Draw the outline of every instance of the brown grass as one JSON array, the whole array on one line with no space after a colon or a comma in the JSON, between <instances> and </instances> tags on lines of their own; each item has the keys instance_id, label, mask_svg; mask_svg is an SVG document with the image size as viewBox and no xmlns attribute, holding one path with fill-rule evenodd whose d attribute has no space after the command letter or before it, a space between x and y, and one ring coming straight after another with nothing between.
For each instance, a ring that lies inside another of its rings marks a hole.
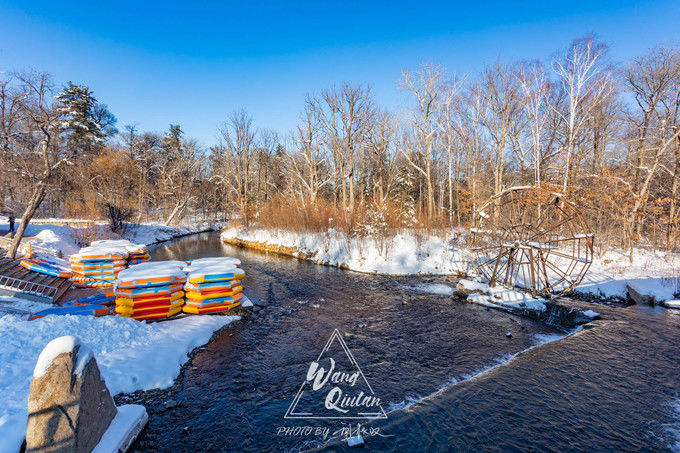
<instances>
[{"instance_id":1,"label":"brown grass","mask_svg":"<svg viewBox=\"0 0 680 453\"><path fill-rule=\"evenodd\" d=\"M374 202L357 200L354 211L345 211L339 203L335 204L319 198L314 204L304 203L299 199L292 199L282 196L277 196L266 203L262 205L256 213L250 216L250 223L263 228L276 229L298 232L323 232L334 229L349 235L370 236L379 236L392 234L405 229L415 229L426 231L440 230L450 227L449 219L444 215L431 219L421 213L414 213L407 209L403 203L389 202L379 204Z\"/></svg>"}]
</instances>

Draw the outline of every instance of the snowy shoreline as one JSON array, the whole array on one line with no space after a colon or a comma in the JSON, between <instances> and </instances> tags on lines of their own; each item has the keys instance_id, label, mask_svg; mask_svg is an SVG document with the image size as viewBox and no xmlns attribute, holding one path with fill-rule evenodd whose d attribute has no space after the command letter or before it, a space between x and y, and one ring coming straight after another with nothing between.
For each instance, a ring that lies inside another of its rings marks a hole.
<instances>
[{"instance_id":1,"label":"snowy shoreline","mask_svg":"<svg viewBox=\"0 0 680 453\"><path fill-rule=\"evenodd\" d=\"M452 245L457 239L454 235L444 238L433 236L420 238L409 232L405 232L385 239L379 239L368 237L348 237L341 232L333 230L323 233L299 233L280 230L248 229L242 227L224 228L221 234L221 240L226 243L243 247L290 256L320 264L364 273L397 276L421 275L446 275L463 276L467 275L466 254L463 249Z\"/></svg>"},{"instance_id":2,"label":"snowy shoreline","mask_svg":"<svg viewBox=\"0 0 680 453\"><path fill-rule=\"evenodd\" d=\"M258 228L230 227L222 230L221 239L228 244L291 256L321 264L360 272L395 276L424 275L453 275L465 277L474 274L474 270L468 265L471 254L463 245L461 232L450 232L442 237L415 231L407 231L382 239L351 237L337 231L304 233ZM635 249L632 264L628 252L612 249L595 259L587 275L575 291L581 297L603 300L624 300L628 298L629 286L639 293L652 298L658 303L676 304L680 296L680 254L643 249Z\"/></svg>"},{"instance_id":3,"label":"snowy shoreline","mask_svg":"<svg viewBox=\"0 0 680 453\"><path fill-rule=\"evenodd\" d=\"M29 388L37 358L46 344L56 337L72 335L81 339L93 352L103 376L112 395L172 387L196 349L208 343L223 329L240 319L240 316L192 316L151 324L117 316L110 316L99 318L79 316L49 316L30 322L22 316L11 314L0 314L0 335L6 342L0 353L0 388L4 388L0 397L0 453L19 451L26 429ZM77 252L76 235L79 228L70 226L67 220L58 225L47 223L29 224L26 234L34 244L67 255ZM168 227L158 224L132 225L121 237L148 245L152 245L219 228L218 224L199 223L189 227ZM3 304L16 309L34 312L45 308L45 304L14 297L2 297ZM103 235L108 235L105 223L96 223Z\"/></svg>"}]
</instances>

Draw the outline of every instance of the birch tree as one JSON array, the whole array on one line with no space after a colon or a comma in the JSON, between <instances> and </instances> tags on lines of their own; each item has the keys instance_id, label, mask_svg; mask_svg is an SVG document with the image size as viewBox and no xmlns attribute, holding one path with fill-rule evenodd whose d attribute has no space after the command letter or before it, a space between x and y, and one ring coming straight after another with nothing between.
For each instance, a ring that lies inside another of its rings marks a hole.
<instances>
[{"instance_id":1,"label":"birch tree","mask_svg":"<svg viewBox=\"0 0 680 453\"><path fill-rule=\"evenodd\" d=\"M415 106L411 116L411 123L415 132L417 143L415 153L419 158L414 159L406 149L402 148L402 153L410 165L424 177L426 184L427 212L428 216L433 217L435 208L433 175L436 156L435 141L438 127L435 119L441 107L445 77L445 70L443 66L426 63L414 72L407 70L402 71L402 77L400 88L411 93L415 99Z\"/></svg>"},{"instance_id":2,"label":"birch tree","mask_svg":"<svg viewBox=\"0 0 680 453\"><path fill-rule=\"evenodd\" d=\"M611 87L607 76L598 77L603 73L605 66L603 61L608 50L606 45L596 41L593 35L575 39L565 53L556 57L553 61L552 66L560 81L562 88L566 92L567 100L566 111L557 111L566 126L565 163L562 184L562 189L566 194L573 163L572 160L578 135L589 117L589 104L585 101L589 98L596 99L604 95Z\"/></svg>"},{"instance_id":3,"label":"birch tree","mask_svg":"<svg viewBox=\"0 0 680 453\"><path fill-rule=\"evenodd\" d=\"M520 70L520 83L523 92L524 98L522 103L528 120L531 138L531 143L534 171L534 184L541 185L541 147L542 133L545 127L545 119L546 115L547 99L550 89L548 80L543 67L539 62L523 64Z\"/></svg>"},{"instance_id":4,"label":"birch tree","mask_svg":"<svg viewBox=\"0 0 680 453\"><path fill-rule=\"evenodd\" d=\"M287 155L288 162L295 179L302 189L302 198L307 200L310 204L314 204L320 190L332 181L332 175L324 169L327 160L320 142L320 120L314 108L313 104L308 101L306 105L300 122L294 135L293 140L297 152L289 151Z\"/></svg>"}]
</instances>

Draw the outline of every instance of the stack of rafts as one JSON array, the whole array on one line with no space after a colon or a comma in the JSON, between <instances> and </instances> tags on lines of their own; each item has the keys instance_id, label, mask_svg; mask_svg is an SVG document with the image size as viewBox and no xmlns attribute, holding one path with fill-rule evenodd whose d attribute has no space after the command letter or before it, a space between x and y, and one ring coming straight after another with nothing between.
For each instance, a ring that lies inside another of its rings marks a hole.
<instances>
[{"instance_id":1,"label":"stack of rafts","mask_svg":"<svg viewBox=\"0 0 680 453\"><path fill-rule=\"evenodd\" d=\"M126 268L131 253L136 255L147 254L145 246L125 240L104 240L94 242L88 247L83 248L76 254L69 258L73 272L72 279L78 287L101 287L112 286L118 273Z\"/></svg>"},{"instance_id":2,"label":"stack of rafts","mask_svg":"<svg viewBox=\"0 0 680 453\"><path fill-rule=\"evenodd\" d=\"M114 289L116 297L116 312L122 316L140 320L166 318L179 313L184 302L182 289L186 279L186 275L182 268L187 264L182 261L164 261L160 262L149 262L135 265L119 273Z\"/></svg>"},{"instance_id":3,"label":"stack of rafts","mask_svg":"<svg viewBox=\"0 0 680 453\"><path fill-rule=\"evenodd\" d=\"M217 257L213 258L205 258L193 260L184 270L188 273L186 283L184 287L186 300L183 311L190 314L197 314L223 312L239 306L243 300L241 281L245 276L245 272L239 268L240 260L229 257Z\"/></svg>"},{"instance_id":4,"label":"stack of rafts","mask_svg":"<svg viewBox=\"0 0 680 453\"><path fill-rule=\"evenodd\" d=\"M90 246L81 249L77 254L73 255L69 258L73 271L72 279L76 286L85 287L99 287L112 286L118 273L125 268L125 260L127 256L127 252L124 248L107 246Z\"/></svg>"},{"instance_id":5,"label":"stack of rafts","mask_svg":"<svg viewBox=\"0 0 680 453\"><path fill-rule=\"evenodd\" d=\"M91 243L91 246L106 247L104 246L120 247L124 247L128 253L126 260L126 267L142 263L148 261L150 256L147 247L142 244L137 244L127 240L99 240Z\"/></svg>"},{"instance_id":6,"label":"stack of rafts","mask_svg":"<svg viewBox=\"0 0 680 453\"><path fill-rule=\"evenodd\" d=\"M70 278L72 275L72 271L71 264L67 261L45 253L37 252L33 252L30 242L25 257L20 263L25 268L37 272L52 276L63 278Z\"/></svg>"}]
</instances>

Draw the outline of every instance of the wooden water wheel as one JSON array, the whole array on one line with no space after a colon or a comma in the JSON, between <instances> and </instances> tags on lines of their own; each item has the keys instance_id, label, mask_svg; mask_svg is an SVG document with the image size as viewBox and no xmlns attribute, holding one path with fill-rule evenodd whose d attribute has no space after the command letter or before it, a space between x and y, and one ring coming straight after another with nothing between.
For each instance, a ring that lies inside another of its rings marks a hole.
<instances>
[{"instance_id":1,"label":"wooden water wheel","mask_svg":"<svg viewBox=\"0 0 680 453\"><path fill-rule=\"evenodd\" d=\"M478 226L472 230L470 247L473 253L473 263L477 269L493 286L499 283L508 286L514 286L529 290L535 295L563 294L572 290L581 282L592 262L593 254L593 236L577 207L559 193L541 186L512 187L495 195L478 210Z\"/></svg>"}]
</instances>

